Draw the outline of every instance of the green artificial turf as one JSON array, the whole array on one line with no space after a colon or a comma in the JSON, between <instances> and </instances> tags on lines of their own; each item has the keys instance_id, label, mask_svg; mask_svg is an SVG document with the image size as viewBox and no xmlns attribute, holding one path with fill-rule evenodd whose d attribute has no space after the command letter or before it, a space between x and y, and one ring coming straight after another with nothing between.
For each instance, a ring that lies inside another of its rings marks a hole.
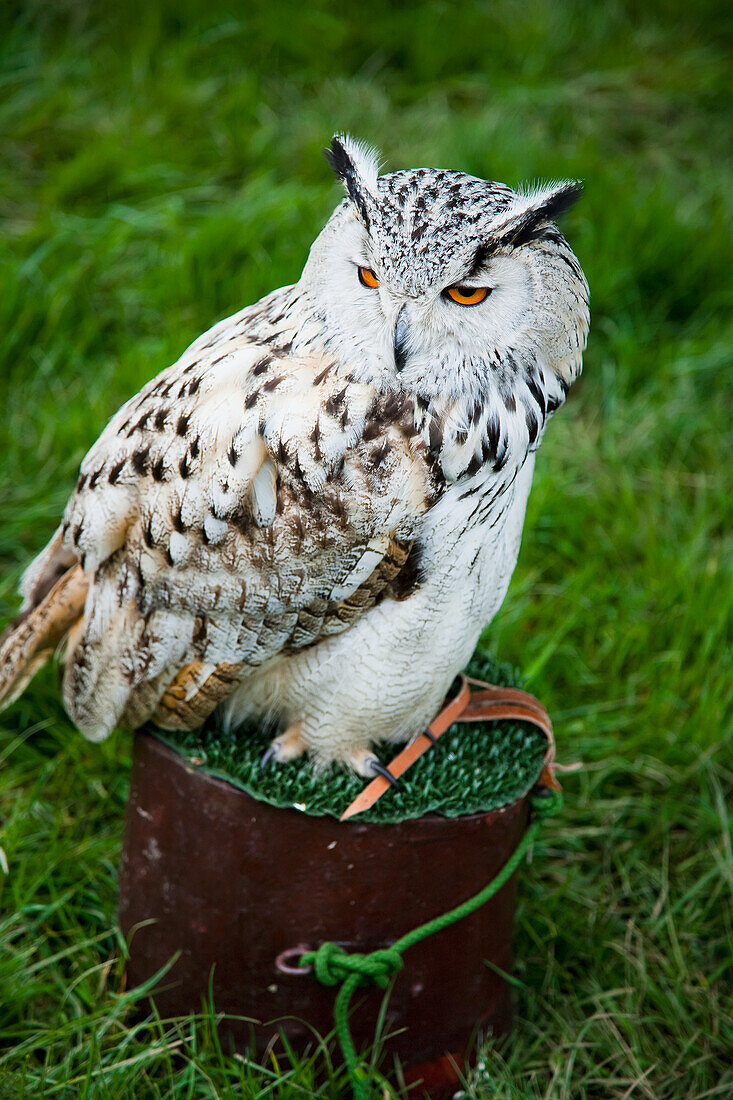
<instances>
[{"instance_id":1,"label":"green artificial turf","mask_svg":"<svg viewBox=\"0 0 733 1100\"><path fill-rule=\"evenodd\" d=\"M499 1054L484 1042L466 1090L480 1100L704 1100L733 1095L731 735L733 712L731 527L731 305L730 20L719 0L489 1L347 4L280 2L11 0L0 7L0 609L4 621L15 612L18 575L54 530L85 452L118 406L213 322L298 276L310 243L340 195L319 150L339 128L378 144L390 168L423 165L457 168L508 182L583 177L586 195L562 223L591 286L592 327L583 376L540 447L519 562L505 604L479 646L514 666L554 716L559 760L583 762L582 770L563 777L565 811L547 825L521 878L515 944L516 1025L511 1043ZM308 1059L273 1053L262 1066L220 1050L210 998L194 1018L139 1021L145 992L124 987L124 950L116 925L117 875L132 750L128 733L91 746L72 729L60 706L56 668L48 667L0 722L0 1097L128 1098L344 1097L344 1077L316 1041ZM386 1087L370 1068L375 1100Z\"/></svg>"},{"instance_id":2,"label":"green artificial turf","mask_svg":"<svg viewBox=\"0 0 733 1100\"><path fill-rule=\"evenodd\" d=\"M396 822L434 812L450 817L490 810L508 805L531 789L539 777L548 743L543 733L528 723L503 721L487 723L455 723L441 736L436 746L424 753L402 777L399 790L389 788L371 809L359 814L359 821ZM263 771L259 763L272 737L272 731L248 727L233 738L212 725L192 732L152 732L194 761L197 768L230 781L255 797L281 807L293 807L315 816L327 814L338 817L365 787L365 780L341 768L331 768L322 774L315 774L307 756L285 765L272 765ZM505 686L520 686L520 681L509 666L501 665L485 655L476 654L466 671L473 677ZM376 745L376 755L387 764L398 752L394 745ZM461 686L457 680L450 696Z\"/></svg>"}]
</instances>

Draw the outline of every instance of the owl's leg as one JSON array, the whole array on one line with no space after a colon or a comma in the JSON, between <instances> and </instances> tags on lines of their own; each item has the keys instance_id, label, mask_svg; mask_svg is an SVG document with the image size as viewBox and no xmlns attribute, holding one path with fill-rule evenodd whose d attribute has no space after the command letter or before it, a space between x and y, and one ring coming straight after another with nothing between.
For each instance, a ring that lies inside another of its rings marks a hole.
<instances>
[{"instance_id":1,"label":"owl's leg","mask_svg":"<svg viewBox=\"0 0 733 1100\"><path fill-rule=\"evenodd\" d=\"M302 722L296 722L287 728L284 732L274 739L263 755L260 762L260 770L264 770L271 760L281 763L289 762L301 756L306 750L306 745L302 738Z\"/></svg>"},{"instance_id":2,"label":"owl's leg","mask_svg":"<svg viewBox=\"0 0 733 1100\"><path fill-rule=\"evenodd\" d=\"M397 778L377 759L372 751L366 748L352 750L341 761L365 778L372 779L377 775L381 775L389 781L394 787L399 788L400 784Z\"/></svg>"}]
</instances>

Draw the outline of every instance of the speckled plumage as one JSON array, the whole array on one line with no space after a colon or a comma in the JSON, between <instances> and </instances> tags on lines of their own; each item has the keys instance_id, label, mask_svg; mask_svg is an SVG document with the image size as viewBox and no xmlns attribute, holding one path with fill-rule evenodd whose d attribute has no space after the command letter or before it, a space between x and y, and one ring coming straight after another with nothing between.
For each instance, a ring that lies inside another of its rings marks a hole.
<instances>
[{"instance_id":1,"label":"speckled plumage","mask_svg":"<svg viewBox=\"0 0 733 1100\"><path fill-rule=\"evenodd\" d=\"M516 560L535 453L547 420L578 375L588 326L587 289L578 261L550 219L578 196L573 185L559 184L527 196L460 173L422 169L379 177L369 152L346 139L335 139L329 157L349 192L315 242L301 279L215 326L119 410L85 458L60 530L24 575L24 612L3 638L0 698L13 699L60 639L67 637L63 693L68 712L87 737L101 739L118 723L135 727L151 719L167 727L194 727L218 705L234 728L244 717L274 715L289 729L274 743L281 760L309 749L318 763L337 759L367 773L371 740L410 738L427 723L504 596ZM492 287L485 302L469 309L446 299L445 288L457 284ZM379 288L364 287L356 276L360 265L373 269Z\"/></svg>"}]
</instances>

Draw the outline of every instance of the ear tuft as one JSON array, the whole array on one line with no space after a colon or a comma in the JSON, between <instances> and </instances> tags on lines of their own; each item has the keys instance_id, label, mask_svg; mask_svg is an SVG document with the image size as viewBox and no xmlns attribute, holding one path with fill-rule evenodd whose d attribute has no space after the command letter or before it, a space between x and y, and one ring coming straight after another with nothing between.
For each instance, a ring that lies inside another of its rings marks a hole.
<instances>
[{"instance_id":1,"label":"ear tuft","mask_svg":"<svg viewBox=\"0 0 733 1100\"><path fill-rule=\"evenodd\" d=\"M535 196L532 205L533 213L540 219L546 221L555 221L575 205L582 195L583 191L583 185L581 181L569 180L543 188L539 195Z\"/></svg>"},{"instance_id":2,"label":"ear tuft","mask_svg":"<svg viewBox=\"0 0 733 1100\"><path fill-rule=\"evenodd\" d=\"M380 165L380 159L377 151L366 143L357 141L347 134L336 134L332 139L330 148L323 150L326 158L334 173L348 187L348 177L357 177L363 188L376 197L377 189L377 181Z\"/></svg>"},{"instance_id":3,"label":"ear tuft","mask_svg":"<svg viewBox=\"0 0 733 1100\"><path fill-rule=\"evenodd\" d=\"M582 182L569 180L550 183L533 190L519 194L514 201L503 213L500 224L496 226L492 234L492 247L520 246L533 240L542 235L544 226L549 222L554 222L574 205L583 193Z\"/></svg>"},{"instance_id":4,"label":"ear tuft","mask_svg":"<svg viewBox=\"0 0 733 1100\"><path fill-rule=\"evenodd\" d=\"M369 207L376 198L379 167L379 159L376 151L364 143L357 142L348 135L334 135L329 148L324 150L325 157L337 178L341 181L365 224L369 227Z\"/></svg>"}]
</instances>

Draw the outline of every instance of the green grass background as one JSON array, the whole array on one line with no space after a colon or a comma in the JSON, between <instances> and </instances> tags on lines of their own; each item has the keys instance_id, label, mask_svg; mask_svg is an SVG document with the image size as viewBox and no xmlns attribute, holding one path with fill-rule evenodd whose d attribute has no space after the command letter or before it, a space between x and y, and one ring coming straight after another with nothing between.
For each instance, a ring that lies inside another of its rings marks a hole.
<instances>
[{"instance_id":1,"label":"green grass background","mask_svg":"<svg viewBox=\"0 0 733 1100\"><path fill-rule=\"evenodd\" d=\"M514 183L539 177L582 176L588 191L564 225L591 285L593 322L584 375L541 449L522 552L506 605L485 637L485 646L518 667L555 717L560 758L585 765L566 780L566 812L550 826L522 880L516 943L517 1027L502 1058L486 1047L467 1087L472 1098L697 1098L733 1095L731 1003L731 838L726 796L730 791L731 670L730 437L730 111L724 6L709 0L583 3L556 0L393 4L119 2L3 4L0 31L0 612L13 615L18 573L49 537L74 481L81 457L117 406L212 322L298 275L308 247L339 195L319 151L334 130L346 128L380 146L391 168L436 164ZM209 1008L196 1020L135 1023L136 992L121 989L121 949L115 929L116 874L130 762L129 735L90 746L73 732L59 704L55 673L50 668L0 721L0 1096L119 1097L340 1096L346 1086L319 1053L297 1064L270 1060L262 1069L218 1049Z\"/></svg>"}]
</instances>

